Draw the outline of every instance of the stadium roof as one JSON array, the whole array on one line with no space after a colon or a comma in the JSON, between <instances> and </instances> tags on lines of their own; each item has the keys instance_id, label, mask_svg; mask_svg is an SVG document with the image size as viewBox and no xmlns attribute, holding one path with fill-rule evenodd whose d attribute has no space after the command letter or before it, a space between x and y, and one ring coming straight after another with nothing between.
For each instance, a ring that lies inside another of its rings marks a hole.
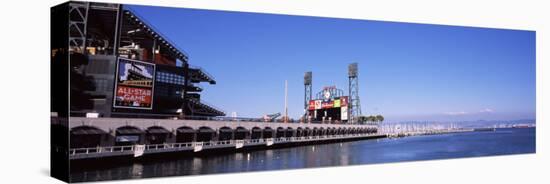
<instances>
[{"instance_id":1,"label":"stadium roof","mask_svg":"<svg viewBox=\"0 0 550 184\"><path fill-rule=\"evenodd\" d=\"M139 31L156 40L156 41L158 45L164 47L163 52L167 49L174 57L186 63L188 62L188 54L178 47L154 28L153 26L148 23L142 18L135 14L131 9L125 8L124 13L131 23L136 26L143 31ZM133 31L131 30L121 30L124 31Z\"/></svg>"}]
</instances>

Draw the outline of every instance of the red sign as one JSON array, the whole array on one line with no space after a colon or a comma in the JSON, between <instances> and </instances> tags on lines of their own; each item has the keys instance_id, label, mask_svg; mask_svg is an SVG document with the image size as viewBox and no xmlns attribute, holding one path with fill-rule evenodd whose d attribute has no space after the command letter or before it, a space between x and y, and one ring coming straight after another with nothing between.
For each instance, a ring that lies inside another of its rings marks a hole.
<instances>
[{"instance_id":1,"label":"red sign","mask_svg":"<svg viewBox=\"0 0 550 184\"><path fill-rule=\"evenodd\" d=\"M337 89L336 86L326 86L322 89L324 90Z\"/></svg>"},{"instance_id":2,"label":"red sign","mask_svg":"<svg viewBox=\"0 0 550 184\"><path fill-rule=\"evenodd\" d=\"M333 101L330 101L326 102L322 102L322 108L333 108L334 104Z\"/></svg>"},{"instance_id":3,"label":"red sign","mask_svg":"<svg viewBox=\"0 0 550 184\"><path fill-rule=\"evenodd\" d=\"M153 97L153 92L155 69L155 65L146 62L121 58L118 59L115 88L115 94L113 102L113 107L118 108L150 109L152 109Z\"/></svg>"},{"instance_id":4,"label":"red sign","mask_svg":"<svg viewBox=\"0 0 550 184\"><path fill-rule=\"evenodd\" d=\"M133 87L128 87L120 85L119 85L116 93L117 101L121 106L138 107L150 107L152 100L151 102L152 96L152 90L148 89L139 88Z\"/></svg>"},{"instance_id":5,"label":"red sign","mask_svg":"<svg viewBox=\"0 0 550 184\"><path fill-rule=\"evenodd\" d=\"M315 100L310 100L308 105L308 109L310 110L314 110L315 108Z\"/></svg>"},{"instance_id":6,"label":"red sign","mask_svg":"<svg viewBox=\"0 0 550 184\"><path fill-rule=\"evenodd\" d=\"M341 97L340 98L340 102L341 100L340 105L341 106L348 106L348 97L347 96L343 96Z\"/></svg>"}]
</instances>

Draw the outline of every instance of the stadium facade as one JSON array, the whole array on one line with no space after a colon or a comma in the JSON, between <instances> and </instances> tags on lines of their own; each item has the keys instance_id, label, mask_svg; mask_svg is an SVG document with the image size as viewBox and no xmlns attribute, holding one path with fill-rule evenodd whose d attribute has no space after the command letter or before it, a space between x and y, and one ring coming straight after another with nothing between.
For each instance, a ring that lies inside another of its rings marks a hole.
<instances>
[{"instance_id":1,"label":"stadium facade","mask_svg":"<svg viewBox=\"0 0 550 184\"><path fill-rule=\"evenodd\" d=\"M216 84L215 79L202 68L190 65L189 56L150 24L145 21L128 8L120 4L71 1L51 8L51 23L50 27L51 47L50 75L51 111L51 175L64 181L69 181L70 164L69 160L70 150L78 147L97 146L111 139L118 143L136 144L144 141L143 132L138 132L134 129L126 129L128 122L111 122L122 127L112 132L98 131L91 122L77 122L74 118L91 118L102 119L106 118L129 119L144 118L153 119L206 119L218 116L226 116L223 111L204 102L201 98L202 88L199 83ZM149 139L148 143L158 143L166 134ZM75 128L69 128L76 124L80 125Z\"/></svg>"},{"instance_id":2,"label":"stadium facade","mask_svg":"<svg viewBox=\"0 0 550 184\"><path fill-rule=\"evenodd\" d=\"M119 4L76 2L72 2L52 8L52 111L58 115L68 112L70 117L82 117L90 114L101 117L171 118L185 116L202 117L225 116L224 112L204 102L201 98L200 93L203 89L199 83L216 84L215 79L202 68L191 66L188 55L131 10ZM61 103L67 92L62 92L68 87L69 96L68 103ZM67 112L64 108L66 104L70 104ZM70 80L64 81L68 73Z\"/></svg>"},{"instance_id":3,"label":"stadium facade","mask_svg":"<svg viewBox=\"0 0 550 184\"><path fill-rule=\"evenodd\" d=\"M353 123L354 118L360 113L357 89L357 64L350 65L350 96L344 96L344 91L333 87L326 87L314 97L312 93L312 75L309 71L305 77L305 114L308 120L277 122L274 118L254 118L220 117L226 115L223 111L203 101L201 97L202 88L200 84L215 85L217 81L201 67L190 66L190 56L129 8L118 4L71 1L51 8L51 175L65 181L70 181L70 166L82 166L101 165L101 158L125 159L174 153L200 152L202 150L227 150L269 148L274 145L285 146L377 138L385 136L377 133L377 127L373 125L361 125Z\"/></svg>"}]
</instances>

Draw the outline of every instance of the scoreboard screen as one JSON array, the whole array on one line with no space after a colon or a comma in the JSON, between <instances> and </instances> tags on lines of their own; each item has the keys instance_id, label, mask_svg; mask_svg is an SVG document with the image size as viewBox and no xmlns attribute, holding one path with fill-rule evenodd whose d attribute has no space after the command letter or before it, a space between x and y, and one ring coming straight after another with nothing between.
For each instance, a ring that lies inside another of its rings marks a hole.
<instances>
[{"instance_id":1,"label":"scoreboard screen","mask_svg":"<svg viewBox=\"0 0 550 184\"><path fill-rule=\"evenodd\" d=\"M340 97L320 99L314 100L309 101L308 106L308 110L312 121L321 121L325 120L338 121L346 121L348 118L348 96L340 96Z\"/></svg>"}]
</instances>

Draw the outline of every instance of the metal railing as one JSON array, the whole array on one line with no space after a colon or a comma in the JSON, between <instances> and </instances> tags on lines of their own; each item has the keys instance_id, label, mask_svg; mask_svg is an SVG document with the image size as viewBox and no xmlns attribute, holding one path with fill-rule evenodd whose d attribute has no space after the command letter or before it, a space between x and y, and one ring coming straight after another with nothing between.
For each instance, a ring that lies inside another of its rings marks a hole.
<instances>
[{"instance_id":1,"label":"metal railing","mask_svg":"<svg viewBox=\"0 0 550 184\"><path fill-rule=\"evenodd\" d=\"M134 145L129 145L127 146L119 146L101 147L81 148L76 148L70 149L70 155L86 154L99 153L116 152L133 151L134 149Z\"/></svg>"},{"instance_id":2,"label":"metal railing","mask_svg":"<svg viewBox=\"0 0 550 184\"><path fill-rule=\"evenodd\" d=\"M344 139L366 137L378 137L376 136L394 137L439 134L450 133L455 133L473 131L470 129L456 129L452 130L445 130L416 132L409 132L406 134L399 135L380 133L362 133L327 135L282 137L274 138L269 138L230 140L198 142L175 143L153 144L145 145L144 152L146 153L165 152L185 150L192 150L197 146L201 147L199 151L203 149L227 148L233 146L237 149L244 146L267 144L265 145L269 146L272 144L282 144L292 142L304 142L324 140ZM125 146L91 147L89 148L76 148L70 149L69 154L70 158L86 158L129 154L133 154L137 146L143 146L143 145L127 145ZM114 153L112 154L105 154L107 153Z\"/></svg>"},{"instance_id":3,"label":"metal railing","mask_svg":"<svg viewBox=\"0 0 550 184\"><path fill-rule=\"evenodd\" d=\"M145 151L160 150L172 150L176 151L181 148L192 148L196 145L200 145L207 148L213 148L217 146L224 146L235 145L237 141L243 141L244 145L249 145L263 143L267 142L268 139L272 139L274 143L286 143L296 141L300 142L305 141L310 141L331 139L342 138L359 137L370 136L377 136L383 134L373 134L357 133L359 134L339 135L332 135L312 136L290 137L268 138L253 139L235 140L210 141L202 142L171 143L157 144L151 144L145 145ZM70 156L83 155L98 154L105 153L128 152L133 152L136 145L128 145L124 146L95 147L85 148L76 148L70 149Z\"/></svg>"}]
</instances>

